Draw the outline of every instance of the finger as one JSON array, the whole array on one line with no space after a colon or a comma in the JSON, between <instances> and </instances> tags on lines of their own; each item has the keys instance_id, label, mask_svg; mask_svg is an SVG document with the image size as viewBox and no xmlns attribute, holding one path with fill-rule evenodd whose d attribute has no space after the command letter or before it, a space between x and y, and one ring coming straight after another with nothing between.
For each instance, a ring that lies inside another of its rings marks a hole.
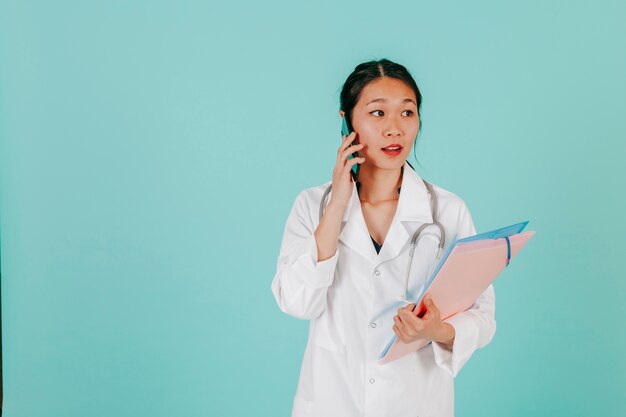
<instances>
[{"instance_id":1,"label":"finger","mask_svg":"<svg viewBox=\"0 0 626 417\"><path fill-rule=\"evenodd\" d=\"M404 336L400 329L395 325L393 326L393 330L397 337L402 341L404 341Z\"/></svg>"},{"instance_id":2,"label":"finger","mask_svg":"<svg viewBox=\"0 0 626 417\"><path fill-rule=\"evenodd\" d=\"M406 314L407 310L404 308L402 308L398 310L397 315L402 318L406 316Z\"/></svg>"},{"instance_id":3,"label":"finger","mask_svg":"<svg viewBox=\"0 0 626 417\"><path fill-rule=\"evenodd\" d=\"M433 315L438 315L439 313L439 311L430 294L428 294L427 297L426 302L428 313L430 313Z\"/></svg>"},{"instance_id":4,"label":"finger","mask_svg":"<svg viewBox=\"0 0 626 417\"><path fill-rule=\"evenodd\" d=\"M399 337L400 337L403 341L406 335L406 330L404 325L398 316L394 316L394 324L393 326L394 330Z\"/></svg>"},{"instance_id":5,"label":"finger","mask_svg":"<svg viewBox=\"0 0 626 417\"><path fill-rule=\"evenodd\" d=\"M407 309L405 308L400 312L399 316L403 323L408 324L412 326L417 322L417 318Z\"/></svg>"},{"instance_id":6,"label":"finger","mask_svg":"<svg viewBox=\"0 0 626 417\"><path fill-rule=\"evenodd\" d=\"M403 324L405 325L407 329L411 329L416 332L420 331L424 328L425 324L424 325L424 320L417 317L412 313L407 311L401 315L401 319Z\"/></svg>"},{"instance_id":7,"label":"finger","mask_svg":"<svg viewBox=\"0 0 626 417\"><path fill-rule=\"evenodd\" d=\"M356 135L356 132L355 131L351 132L347 135L344 135L344 137L348 143L349 142L351 141L349 139L355 140L354 139Z\"/></svg>"},{"instance_id":8,"label":"finger","mask_svg":"<svg viewBox=\"0 0 626 417\"><path fill-rule=\"evenodd\" d=\"M428 310L424 316L422 318L423 321L426 322L431 322L437 320L439 316L439 314L437 311L433 310Z\"/></svg>"},{"instance_id":9,"label":"finger","mask_svg":"<svg viewBox=\"0 0 626 417\"><path fill-rule=\"evenodd\" d=\"M355 144L345 149L342 153L340 159L345 162L348 158L348 156L357 152L365 146L362 144Z\"/></svg>"},{"instance_id":10,"label":"finger","mask_svg":"<svg viewBox=\"0 0 626 417\"><path fill-rule=\"evenodd\" d=\"M355 144L350 146L343 151L342 156L343 158L347 159L349 155L356 153L360 152L358 151L364 148L364 144Z\"/></svg>"},{"instance_id":11,"label":"finger","mask_svg":"<svg viewBox=\"0 0 626 417\"><path fill-rule=\"evenodd\" d=\"M342 142L340 146L344 148L345 150L345 148L350 141L349 140L349 139L354 137L356 132L352 132L350 133L342 136Z\"/></svg>"},{"instance_id":12,"label":"finger","mask_svg":"<svg viewBox=\"0 0 626 417\"><path fill-rule=\"evenodd\" d=\"M358 163L358 164L362 164L365 160L365 158L361 157L356 157L358 158L353 158L347 161L345 167L344 165L344 169L348 171L351 170L354 165Z\"/></svg>"},{"instance_id":13,"label":"finger","mask_svg":"<svg viewBox=\"0 0 626 417\"><path fill-rule=\"evenodd\" d=\"M393 329L398 338L399 339L403 342L407 344L409 340L405 331L401 328L395 325L394 324Z\"/></svg>"},{"instance_id":14,"label":"finger","mask_svg":"<svg viewBox=\"0 0 626 417\"><path fill-rule=\"evenodd\" d=\"M343 141L341 145L337 151L337 159L335 165L340 166L342 166L347 156L344 156L344 152L348 149L354 140L350 135L347 136L344 136L344 143Z\"/></svg>"},{"instance_id":15,"label":"finger","mask_svg":"<svg viewBox=\"0 0 626 417\"><path fill-rule=\"evenodd\" d=\"M434 300L430 294L428 294L425 296L425 300L428 304L436 307L435 301Z\"/></svg>"},{"instance_id":16,"label":"finger","mask_svg":"<svg viewBox=\"0 0 626 417\"><path fill-rule=\"evenodd\" d=\"M341 143L337 150L336 163L336 165L339 165L343 151L349 146L350 146L351 141L350 139L350 135L344 135Z\"/></svg>"},{"instance_id":17,"label":"finger","mask_svg":"<svg viewBox=\"0 0 626 417\"><path fill-rule=\"evenodd\" d=\"M346 148L350 146L350 144L354 141L356 133L354 132L353 132L348 135L344 135L342 141L342 142L337 151L338 159L341 154Z\"/></svg>"},{"instance_id":18,"label":"finger","mask_svg":"<svg viewBox=\"0 0 626 417\"><path fill-rule=\"evenodd\" d=\"M398 327L400 330L401 331L406 334L407 328L406 324L402 320L399 316L395 316L394 319L394 325Z\"/></svg>"},{"instance_id":19,"label":"finger","mask_svg":"<svg viewBox=\"0 0 626 417\"><path fill-rule=\"evenodd\" d=\"M414 315L412 309L413 305L411 304L408 305L398 310L404 314L409 315Z\"/></svg>"}]
</instances>

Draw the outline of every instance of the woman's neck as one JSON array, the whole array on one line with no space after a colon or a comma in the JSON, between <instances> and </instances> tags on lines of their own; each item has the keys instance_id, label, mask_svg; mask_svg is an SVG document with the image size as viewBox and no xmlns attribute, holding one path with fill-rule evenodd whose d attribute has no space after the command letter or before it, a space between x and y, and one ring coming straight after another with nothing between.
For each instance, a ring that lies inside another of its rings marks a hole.
<instances>
[{"instance_id":1,"label":"woman's neck","mask_svg":"<svg viewBox=\"0 0 626 417\"><path fill-rule=\"evenodd\" d=\"M372 204L376 204L380 202L392 200L398 200L399 196L398 189L401 186L403 169L377 169L379 168L366 169L369 167L361 166L359 172L359 197L362 202L366 202Z\"/></svg>"}]
</instances>

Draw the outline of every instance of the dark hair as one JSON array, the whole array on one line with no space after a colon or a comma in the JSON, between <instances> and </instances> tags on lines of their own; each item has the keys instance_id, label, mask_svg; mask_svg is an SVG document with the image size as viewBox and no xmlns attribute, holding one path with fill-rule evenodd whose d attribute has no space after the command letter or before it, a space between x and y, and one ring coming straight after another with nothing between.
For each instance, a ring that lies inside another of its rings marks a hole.
<instances>
[{"instance_id":1,"label":"dark hair","mask_svg":"<svg viewBox=\"0 0 626 417\"><path fill-rule=\"evenodd\" d=\"M418 135L422 127L422 122L420 112L422 100L422 96L415 81L407 69L402 65L391 61L387 59L381 59L362 63L356 66L354 70L347 78L342 88L340 95L340 110L344 111L348 126L352 127L352 120L353 110L356 105L365 86L374 80L385 77L395 78L403 82L413 90L415 94L420 123Z\"/></svg>"}]
</instances>

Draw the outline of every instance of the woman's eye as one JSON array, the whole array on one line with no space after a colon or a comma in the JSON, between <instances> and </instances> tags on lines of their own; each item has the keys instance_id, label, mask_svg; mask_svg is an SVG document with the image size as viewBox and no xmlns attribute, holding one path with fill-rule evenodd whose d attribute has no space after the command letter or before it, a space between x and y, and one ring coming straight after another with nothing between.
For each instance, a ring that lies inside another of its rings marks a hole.
<instances>
[{"instance_id":1,"label":"woman's eye","mask_svg":"<svg viewBox=\"0 0 626 417\"><path fill-rule=\"evenodd\" d=\"M379 112L381 117L384 113L382 110L376 110L369 113L372 114Z\"/></svg>"},{"instance_id":2,"label":"woman's eye","mask_svg":"<svg viewBox=\"0 0 626 417\"><path fill-rule=\"evenodd\" d=\"M414 113L412 110L406 110L402 113L408 113L407 116L408 116Z\"/></svg>"}]
</instances>

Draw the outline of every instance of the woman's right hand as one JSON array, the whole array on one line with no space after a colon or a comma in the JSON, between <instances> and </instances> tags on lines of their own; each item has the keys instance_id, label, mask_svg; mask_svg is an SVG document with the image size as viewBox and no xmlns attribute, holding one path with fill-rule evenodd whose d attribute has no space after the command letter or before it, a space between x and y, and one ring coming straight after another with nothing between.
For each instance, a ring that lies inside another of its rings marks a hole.
<instances>
[{"instance_id":1,"label":"woman's right hand","mask_svg":"<svg viewBox=\"0 0 626 417\"><path fill-rule=\"evenodd\" d=\"M356 132L353 132L348 135L343 137L342 143L338 150L336 164L333 171L332 184L332 193L330 203L336 204L346 208L353 191L353 181L351 173L352 168L355 164L364 162L366 158L360 157L353 158L348 160L349 155L363 148L363 144L350 145L356 139Z\"/></svg>"}]
</instances>

